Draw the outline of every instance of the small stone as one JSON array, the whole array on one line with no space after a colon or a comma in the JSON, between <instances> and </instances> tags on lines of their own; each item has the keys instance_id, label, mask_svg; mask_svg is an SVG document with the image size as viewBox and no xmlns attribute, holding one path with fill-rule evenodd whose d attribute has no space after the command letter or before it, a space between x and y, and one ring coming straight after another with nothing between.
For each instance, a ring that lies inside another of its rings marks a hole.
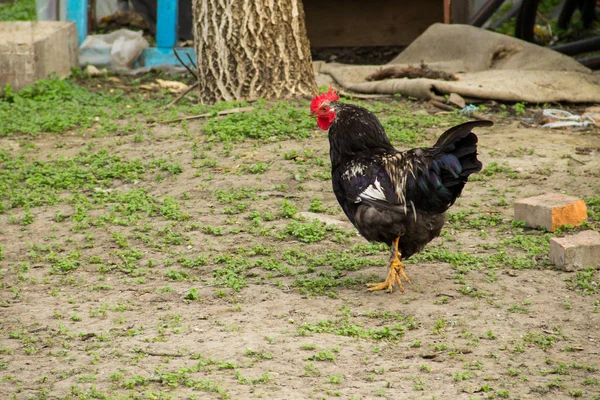
<instances>
[{"instance_id":1,"label":"small stone","mask_svg":"<svg viewBox=\"0 0 600 400\"><path fill-rule=\"evenodd\" d=\"M451 93L448 99L448 102L457 106L463 110L466 106L466 102L463 97L455 93Z\"/></svg>"},{"instance_id":2,"label":"small stone","mask_svg":"<svg viewBox=\"0 0 600 400\"><path fill-rule=\"evenodd\" d=\"M590 267L600 268L600 233L590 230L560 238L552 238L550 241L550 252L549 257L552 263L566 271L575 271L584 269Z\"/></svg>"}]
</instances>

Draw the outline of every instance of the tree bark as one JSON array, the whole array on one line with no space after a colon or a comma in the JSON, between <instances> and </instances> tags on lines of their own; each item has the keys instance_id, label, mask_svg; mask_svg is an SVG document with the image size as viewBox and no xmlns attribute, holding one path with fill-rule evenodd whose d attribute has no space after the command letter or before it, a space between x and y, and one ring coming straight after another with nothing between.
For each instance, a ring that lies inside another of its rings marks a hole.
<instances>
[{"instance_id":1,"label":"tree bark","mask_svg":"<svg viewBox=\"0 0 600 400\"><path fill-rule=\"evenodd\" d=\"M313 96L317 91L304 19L304 12L301 0L193 0L194 31L198 68L200 98L203 103L212 103L225 100L252 100L260 98L285 98L301 96Z\"/></svg>"}]
</instances>

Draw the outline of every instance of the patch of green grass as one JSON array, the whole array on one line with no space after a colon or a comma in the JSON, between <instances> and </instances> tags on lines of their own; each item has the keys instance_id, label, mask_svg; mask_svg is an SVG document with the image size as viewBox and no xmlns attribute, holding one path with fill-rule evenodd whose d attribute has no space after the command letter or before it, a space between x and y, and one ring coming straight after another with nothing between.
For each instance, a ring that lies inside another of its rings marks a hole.
<instances>
[{"instance_id":1,"label":"patch of green grass","mask_svg":"<svg viewBox=\"0 0 600 400\"><path fill-rule=\"evenodd\" d=\"M511 313L528 314L530 313L530 310L522 306L518 305L512 305L506 310Z\"/></svg>"},{"instance_id":2,"label":"patch of green grass","mask_svg":"<svg viewBox=\"0 0 600 400\"><path fill-rule=\"evenodd\" d=\"M200 298L199 292L197 288L191 288L188 292L184 297L185 300L193 301L197 301L201 299Z\"/></svg>"},{"instance_id":3,"label":"patch of green grass","mask_svg":"<svg viewBox=\"0 0 600 400\"><path fill-rule=\"evenodd\" d=\"M592 221L600 222L600 195L592 197L586 198L584 200L586 204L589 219Z\"/></svg>"},{"instance_id":4,"label":"patch of green grass","mask_svg":"<svg viewBox=\"0 0 600 400\"><path fill-rule=\"evenodd\" d=\"M304 365L303 370L304 370L303 375L305 376L309 376L316 377L321 376L321 372L318 369L312 362L309 362Z\"/></svg>"},{"instance_id":5,"label":"patch of green grass","mask_svg":"<svg viewBox=\"0 0 600 400\"><path fill-rule=\"evenodd\" d=\"M243 384L250 385L254 385L260 383L266 383L271 379L270 375L266 373L261 376L257 378L250 378L243 376L243 374L238 370L235 374L236 378L238 379L238 383Z\"/></svg>"},{"instance_id":6,"label":"patch of green grass","mask_svg":"<svg viewBox=\"0 0 600 400\"><path fill-rule=\"evenodd\" d=\"M516 116L521 116L525 114L526 112L526 103L522 102L518 102L520 103L515 103L512 107L515 112L518 115Z\"/></svg>"},{"instance_id":7,"label":"patch of green grass","mask_svg":"<svg viewBox=\"0 0 600 400\"><path fill-rule=\"evenodd\" d=\"M472 376L470 371L465 371L461 372L456 372L452 373L452 377L455 382L457 382L467 380L471 378Z\"/></svg>"},{"instance_id":8,"label":"patch of green grass","mask_svg":"<svg viewBox=\"0 0 600 400\"><path fill-rule=\"evenodd\" d=\"M346 316L332 320L325 320L312 323L305 323L300 326L296 332L300 335L306 335L310 333L329 333L342 336L365 338L377 341L386 340L394 340L402 337L409 326L415 326L413 318L406 318L403 322L398 322L392 325L386 325L375 328L366 328L357 323L352 322L349 317Z\"/></svg>"},{"instance_id":9,"label":"patch of green grass","mask_svg":"<svg viewBox=\"0 0 600 400\"><path fill-rule=\"evenodd\" d=\"M324 266L331 266L336 271L356 271L369 266L373 265L373 260L365 257L359 257L344 251L339 251L331 250L325 252L308 255L306 259L306 263L309 269L312 270Z\"/></svg>"},{"instance_id":10,"label":"patch of green grass","mask_svg":"<svg viewBox=\"0 0 600 400\"><path fill-rule=\"evenodd\" d=\"M599 274L595 268L591 267L584 270L578 271L575 274L575 275L567 279L567 285L569 289L574 290L584 295L588 295L597 294L600 290L600 278Z\"/></svg>"},{"instance_id":11,"label":"patch of green grass","mask_svg":"<svg viewBox=\"0 0 600 400\"><path fill-rule=\"evenodd\" d=\"M182 212L180 205L172 196L166 196L163 202L159 209L160 214L167 220L182 221L189 219L189 214Z\"/></svg>"},{"instance_id":12,"label":"patch of green grass","mask_svg":"<svg viewBox=\"0 0 600 400\"><path fill-rule=\"evenodd\" d=\"M294 221L290 222L284 229L283 232L289 235L302 242L307 243L314 243L325 239L327 231L325 226L326 225L316 219L312 221L305 223Z\"/></svg>"},{"instance_id":13,"label":"patch of green grass","mask_svg":"<svg viewBox=\"0 0 600 400\"><path fill-rule=\"evenodd\" d=\"M212 136L224 141L241 141L247 139L271 140L300 139L308 137L316 127L314 120L308 117L306 112L290 102L279 102L272 104L260 100L254 104L255 110L248 112L231 114L219 119L209 119L203 130L208 136Z\"/></svg>"},{"instance_id":14,"label":"patch of green grass","mask_svg":"<svg viewBox=\"0 0 600 400\"><path fill-rule=\"evenodd\" d=\"M52 274L67 274L77 269L80 265L80 259L81 253L75 251L63 257L59 257L56 253L52 252L49 254L48 259L51 263L50 270Z\"/></svg>"},{"instance_id":15,"label":"patch of green grass","mask_svg":"<svg viewBox=\"0 0 600 400\"><path fill-rule=\"evenodd\" d=\"M320 199L312 199L310 204L309 207L309 211L312 212L318 213L322 213L326 211L326 209L323 203Z\"/></svg>"},{"instance_id":16,"label":"patch of green grass","mask_svg":"<svg viewBox=\"0 0 600 400\"><path fill-rule=\"evenodd\" d=\"M241 166L242 171L247 173L254 174L261 174L265 173L268 169L270 165L271 164L260 162L258 163L246 164Z\"/></svg>"},{"instance_id":17,"label":"patch of green grass","mask_svg":"<svg viewBox=\"0 0 600 400\"><path fill-rule=\"evenodd\" d=\"M192 269L197 268L201 266L207 265L209 261L208 257L204 255L196 255L198 256L188 257L181 257L177 260L183 267Z\"/></svg>"},{"instance_id":18,"label":"patch of green grass","mask_svg":"<svg viewBox=\"0 0 600 400\"><path fill-rule=\"evenodd\" d=\"M334 384L340 384L344 382L345 378L346 377L342 374L343 375L332 375L328 376L325 382L327 383Z\"/></svg>"},{"instance_id":19,"label":"patch of green grass","mask_svg":"<svg viewBox=\"0 0 600 400\"><path fill-rule=\"evenodd\" d=\"M213 274L218 284L226 286L238 291L247 285L246 271L253 266L250 260L244 257L234 257L228 254L225 254L215 257L214 262L220 265L220 267L214 269Z\"/></svg>"},{"instance_id":20,"label":"patch of green grass","mask_svg":"<svg viewBox=\"0 0 600 400\"><path fill-rule=\"evenodd\" d=\"M471 270L475 269L480 270L486 268L490 269L501 268L526 269L538 268L542 263L542 260L539 261L534 258L543 246L538 247L533 247L526 251L532 251L532 255L519 255L503 250L494 253L482 254L475 254L463 252L455 252L439 247L430 247L412 257L405 263L410 264L427 261L447 262L459 272L459 274L464 274Z\"/></svg>"},{"instance_id":21,"label":"patch of green grass","mask_svg":"<svg viewBox=\"0 0 600 400\"><path fill-rule=\"evenodd\" d=\"M552 347L555 342L557 341L557 337L555 335L547 334L543 332L528 332L523 338L524 342L533 344L545 351Z\"/></svg>"},{"instance_id":22,"label":"patch of green grass","mask_svg":"<svg viewBox=\"0 0 600 400\"><path fill-rule=\"evenodd\" d=\"M233 188L225 190L217 190L213 193L216 198L217 202L221 204L232 204L242 200L250 200L254 201L258 199L258 197L256 193L259 189L251 187L243 187L238 189Z\"/></svg>"},{"instance_id":23,"label":"patch of green grass","mask_svg":"<svg viewBox=\"0 0 600 400\"><path fill-rule=\"evenodd\" d=\"M7 85L0 100L0 118L3 122L0 127L0 136L11 136L18 133L36 135L42 132L48 132L59 133L76 127L89 128L96 123L107 129L113 130L117 128L114 121L132 113L134 102L124 96L112 95L100 92L94 93L68 79L53 78L36 81L33 85L22 89L16 95ZM57 113L57 104L61 104L61 111ZM136 110L143 106L136 104Z\"/></svg>"},{"instance_id":24,"label":"patch of green grass","mask_svg":"<svg viewBox=\"0 0 600 400\"><path fill-rule=\"evenodd\" d=\"M299 293L309 295L325 295L331 298L337 298L339 293L333 289L340 288L349 288L366 283L355 278L347 277L342 278L341 273L329 273L325 271L319 274L319 277L315 278L310 278L302 276L297 276L293 285L299 289Z\"/></svg>"},{"instance_id":25,"label":"patch of green grass","mask_svg":"<svg viewBox=\"0 0 600 400\"><path fill-rule=\"evenodd\" d=\"M331 350L327 349L326 349L316 353L311 356L307 357L306 360L317 361L335 361L336 357L334 353L338 353L340 351L336 349Z\"/></svg>"},{"instance_id":26,"label":"patch of green grass","mask_svg":"<svg viewBox=\"0 0 600 400\"><path fill-rule=\"evenodd\" d=\"M382 124L391 141L400 143L406 145L433 145L434 140L427 139L427 130L435 126L446 126L448 117L442 119L436 116L425 114L415 114L411 111L402 107L393 107L393 115L381 118ZM456 114L451 117L451 124L463 122L465 118ZM440 129L438 134L442 134L442 129ZM372 109L373 105L367 107Z\"/></svg>"},{"instance_id":27,"label":"patch of green grass","mask_svg":"<svg viewBox=\"0 0 600 400\"><path fill-rule=\"evenodd\" d=\"M470 181L486 180L493 179L498 177L498 175L503 175L511 179L519 179L519 173L511 168L507 165L501 165L496 162L491 162L485 166L479 173L471 175L469 178Z\"/></svg>"},{"instance_id":28,"label":"patch of green grass","mask_svg":"<svg viewBox=\"0 0 600 400\"><path fill-rule=\"evenodd\" d=\"M0 21L33 21L37 19L36 6L36 0L12 0L14 1L4 2L0 3Z\"/></svg>"},{"instance_id":29,"label":"patch of green grass","mask_svg":"<svg viewBox=\"0 0 600 400\"><path fill-rule=\"evenodd\" d=\"M526 251L529 256L535 257L547 254L549 253L549 242L550 234L518 234L510 238L501 240L501 247L510 247Z\"/></svg>"},{"instance_id":30,"label":"patch of green grass","mask_svg":"<svg viewBox=\"0 0 600 400\"><path fill-rule=\"evenodd\" d=\"M245 355L257 361L274 359L273 358L273 354L268 352L261 351L250 349L245 350Z\"/></svg>"},{"instance_id":31,"label":"patch of green grass","mask_svg":"<svg viewBox=\"0 0 600 400\"><path fill-rule=\"evenodd\" d=\"M281 202L280 207L280 214L282 218L292 218L296 215L295 214L299 212L299 209L292 200L285 199Z\"/></svg>"},{"instance_id":32,"label":"patch of green grass","mask_svg":"<svg viewBox=\"0 0 600 400\"><path fill-rule=\"evenodd\" d=\"M137 218L136 213L143 212L149 216L159 212L168 219L180 221L186 219L186 215L180 212L177 201L168 197L164 200L162 206L158 207L155 200L142 188L124 192L104 190L111 187L115 181L133 182L141 179L154 168L148 163L142 163L139 159L127 160L110 153L108 149L102 148L95 152L81 151L71 158L59 157L53 160L28 162L23 155L15 156L0 149L0 163L4 168L0 178L0 211L20 207L26 208L69 202L76 208L71 218L76 222L87 220L87 210L95 204L99 206L109 203L113 203L102 219L106 221L116 222L111 214L116 212L124 216ZM60 196L66 191L76 192L71 198ZM123 221L122 225L129 225L131 221Z\"/></svg>"},{"instance_id":33,"label":"patch of green grass","mask_svg":"<svg viewBox=\"0 0 600 400\"><path fill-rule=\"evenodd\" d=\"M175 281L184 281L189 279L190 277L188 272L187 271L179 270L167 270L164 275L169 279Z\"/></svg>"}]
</instances>

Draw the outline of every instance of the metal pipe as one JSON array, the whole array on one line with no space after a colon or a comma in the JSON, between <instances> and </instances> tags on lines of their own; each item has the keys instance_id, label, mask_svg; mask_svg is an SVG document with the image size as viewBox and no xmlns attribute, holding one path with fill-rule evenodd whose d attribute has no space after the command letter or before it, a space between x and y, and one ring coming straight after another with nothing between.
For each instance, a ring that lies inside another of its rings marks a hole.
<instances>
[{"instance_id":1,"label":"metal pipe","mask_svg":"<svg viewBox=\"0 0 600 400\"><path fill-rule=\"evenodd\" d=\"M479 27L483 26L487 21L498 9L504 2L504 0L488 0L480 9L476 11L469 21L469 24L474 26Z\"/></svg>"},{"instance_id":2,"label":"metal pipe","mask_svg":"<svg viewBox=\"0 0 600 400\"><path fill-rule=\"evenodd\" d=\"M595 51L600 50L600 36L596 37L581 40L564 44L551 47L551 49L566 55L572 55Z\"/></svg>"},{"instance_id":3,"label":"metal pipe","mask_svg":"<svg viewBox=\"0 0 600 400\"><path fill-rule=\"evenodd\" d=\"M576 60L585 66L593 70L600 70L600 56L590 56L592 57L587 57Z\"/></svg>"},{"instance_id":4,"label":"metal pipe","mask_svg":"<svg viewBox=\"0 0 600 400\"><path fill-rule=\"evenodd\" d=\"M517 2L506 14L496 21L490 24L489 29L493 30L497 29L504 23L515 17L518 13L521 5L521 2Z\"/></svg>"}]
</instances>

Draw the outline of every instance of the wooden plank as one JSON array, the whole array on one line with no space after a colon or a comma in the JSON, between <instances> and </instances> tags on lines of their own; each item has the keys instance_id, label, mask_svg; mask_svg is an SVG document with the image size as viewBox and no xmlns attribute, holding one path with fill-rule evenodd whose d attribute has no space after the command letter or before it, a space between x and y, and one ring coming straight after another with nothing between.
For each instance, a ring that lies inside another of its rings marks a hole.
<instances>
[{"instance_id":1,"label":"wooden plank","mask_svg":"<svg viewBox=\"0 0 600 400\"><path fill-rule=\"evenodd\" d=\"M408 45L432 24L438 22L443 22L444 13L443 0L423 0L419 1L407 0L330 0L326 1L316 0L304 0L307 30L310 42L312 47L363 46L387 46Z\"/></svg>"},{"instance_id":2,"label":"wooden plank","mask_svg":"<svg viewBox=\"0 0 600 400\"><path fill-rule=\"evenodd\" d=\"M168 0L158 0L157 7L157 21L156 28L157 32L156 37L157 47L162 48L171 48L176 45L177 37L178 9L178 1Z\"/></svg>"},{"instance_id":3,"label":"wooden plank","mask_svg":"<svg viewBox=\"0 0 600 400\"><path fill-rule=\"evenodd\" d=\"M139 61L139 65L148 67L162 65L164 64L181 66L181 64L176 57L173 50L169 48L150 47L143 50ZM194 62L196 62L196 57L194 49L195 48L188 47L184 48L177 48L176 50L184 62L188 62L187 54L189 54Z\"/></svg>"},{"instance_id":4,"label":"wooden plank","mask_svg":"<svg viewBox=\"0 0 600 400\"><path fill-rule=\"evenodd\" d=\"M451 14L450 19L451 23L460 24L467 24L471 15L473 14L474 0L451 0Z\"/></svg>"},{"instance_id":5,"label":"wooden plank","mask_svg":"<svg viewBox=\"0 0 600 400\"><path fill-rule=\"evenodd\" d=\"M69 21L75 22L77 28L78 36L78 41L80 45L84 41L87 36L88 32L88 16L87 12L88 8L88 0L66 0L65 8L66 12L66 20Z\"/></svg>"}]
</instances>

